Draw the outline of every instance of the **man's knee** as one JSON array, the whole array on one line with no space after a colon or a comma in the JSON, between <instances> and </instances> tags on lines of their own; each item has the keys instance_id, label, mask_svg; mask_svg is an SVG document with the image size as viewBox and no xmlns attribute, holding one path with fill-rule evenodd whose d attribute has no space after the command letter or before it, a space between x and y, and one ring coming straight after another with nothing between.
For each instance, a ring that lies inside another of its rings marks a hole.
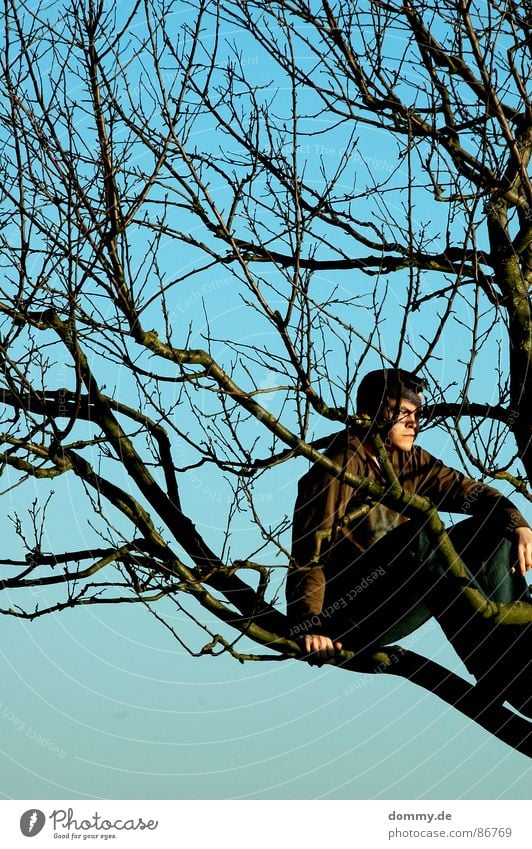
<instances>
[{"instance_id":1,"label":"man's knee","mask_svg":"<svg viewBox=\"0 0 532 849\"><path fill-rule=\"evenodd\" d=\"M512 553L512 544L509 538L505 536L504 531L497 523L491 522L486 518L472 517L458 522L447 531L453 545L459 554L467 557L468 554L477 560L487 560L495 556L504 557L509 561Z\"/></svg>"}]
</instances>

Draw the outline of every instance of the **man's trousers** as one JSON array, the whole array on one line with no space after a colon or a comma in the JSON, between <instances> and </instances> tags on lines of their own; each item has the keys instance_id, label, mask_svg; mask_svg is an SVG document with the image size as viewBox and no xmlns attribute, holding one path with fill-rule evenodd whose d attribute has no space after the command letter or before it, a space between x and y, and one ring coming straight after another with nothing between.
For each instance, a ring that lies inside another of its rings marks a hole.
<instances>
[{"instance_id":1,"label":"man's trousers","mask_svg":"<svg viewBox=\"0 0 532 849\"><path fill-rule=\"evenodd\" d=\"M494 682L499 689L532 672L532 625L495 624L493 617L485 617L475 610L461 589L464 583L479 589L486 597L496 602L518 602L531 605L528 585L518 571L514 544L502 534L495 523L469 518L456 524L448 533L466 568L467 577L464 581L454 577L428 531L416 520L407 521L388 533L352 564L348 571L353 573L353 590L342 593L342 599L335 598L334 587L327 587L324 610L335 612L322 618L324 631L348 649L363 651L399 641L434 616L470 672L482 683Z\"/></svg>"}]
</instances>

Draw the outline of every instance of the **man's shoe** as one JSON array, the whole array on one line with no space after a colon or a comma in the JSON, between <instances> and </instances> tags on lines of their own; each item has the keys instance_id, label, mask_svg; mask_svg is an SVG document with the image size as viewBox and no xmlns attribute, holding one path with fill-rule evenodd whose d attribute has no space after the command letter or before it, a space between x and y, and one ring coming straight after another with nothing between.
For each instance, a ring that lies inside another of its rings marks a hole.
<instances>
[{"instance_id":1,"label":"man's shoe","mask_svg":"<svg viewBox=\"0 0 532 849\"><path fill-rule=\"evenodd\" d=\"M507 626L499 625L488 633L484 639L480 641L471 654L472 663L468 666L477 679L478 684L486 699L502 702L506 701L513 707L528 718L532 719L532 635L530 625L520 626Z\"/></svg>"}]
</instances>

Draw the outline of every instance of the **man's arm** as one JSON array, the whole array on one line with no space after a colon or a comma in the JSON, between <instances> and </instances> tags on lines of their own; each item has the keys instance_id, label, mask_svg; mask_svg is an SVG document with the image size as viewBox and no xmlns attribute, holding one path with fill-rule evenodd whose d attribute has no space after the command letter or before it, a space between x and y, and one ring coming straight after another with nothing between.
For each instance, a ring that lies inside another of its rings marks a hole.
<instances>
[{"instance_id":1,"label":"man's arm","mask_svg":"<svg viewBox=\"0 0 532 849\"><path fill-rule=\"evenodd\" d=\"M322 633L321 615L325 593L326 577L324 562L335 524L345 515L346 508L353 491L338 478L327 473L322 467L315 466L300 480L294 514L292 544L292 558L289 568L286 591L288 617L291 625L290 635L301 644L311 663L320 663L332 658L337 650L341 649L341 643ZM342 467L346 456L342 455L337 460Z\"/></svg>"},{"instance_id":2,"label":"man's arm","mask_svg":"<svg viewBox=\"0 0 532 849\"><path fill-rule=\"evenodd\" d=\"M501 533L516 542L517 562L520 573L524 576L527 570L532 569L532 531L526 520L512 502L496 489L486 484L467 477L460 472L445 465L438 459L421 449L419 453L424 473L424 482L419 491L430 498L441 511L463 513L484 518L488 521L495 521L499 524Z\"/></svg>"}]
</instances>

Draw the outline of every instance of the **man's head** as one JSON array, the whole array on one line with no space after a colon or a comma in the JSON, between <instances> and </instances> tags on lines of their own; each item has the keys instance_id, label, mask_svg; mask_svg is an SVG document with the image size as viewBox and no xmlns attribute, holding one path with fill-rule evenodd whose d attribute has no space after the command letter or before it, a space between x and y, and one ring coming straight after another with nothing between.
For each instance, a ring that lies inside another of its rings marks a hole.
<instances>
[{"instance_id":1,"label":"man's head","mask_svg":"<svg viewBox=\"0 0 532 849\"><path fill-rule=\"evenodd\" d=\"M426 383L424 379L402 369L388 368L369 372L362 380L357 391L357 412L361 415L366 414L379 423L390 422L387 437L392 446L407 451L411 450L418 428L419 412Z\"/></svg>"}]
</instances>

